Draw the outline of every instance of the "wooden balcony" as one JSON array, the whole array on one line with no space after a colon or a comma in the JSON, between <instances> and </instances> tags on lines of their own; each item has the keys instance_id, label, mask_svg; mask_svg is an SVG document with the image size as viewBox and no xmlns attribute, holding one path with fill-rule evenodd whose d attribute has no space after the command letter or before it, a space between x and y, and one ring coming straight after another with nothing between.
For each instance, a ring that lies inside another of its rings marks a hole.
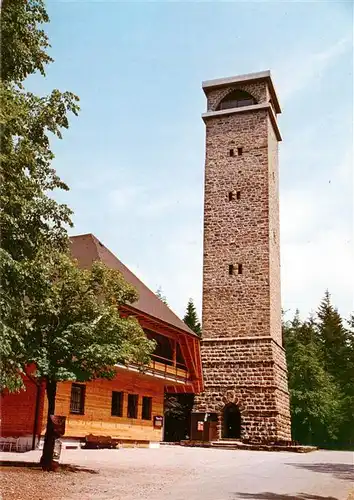
<instances>
[{"instance_id":1,"label":"wooden balcony","mask_svg":"<svg viewBox=\"0 0 354 500\"><path fill-rule=\"evenodd\" d=\"M179 383L186 383L190 382L190 375L185 365L176 361L152 354L151 357L151 361L147 367L143 367L143 372L149 374L175 381ZM138 365L130 365L133 367Z\"/></svg>"}]
</instances>

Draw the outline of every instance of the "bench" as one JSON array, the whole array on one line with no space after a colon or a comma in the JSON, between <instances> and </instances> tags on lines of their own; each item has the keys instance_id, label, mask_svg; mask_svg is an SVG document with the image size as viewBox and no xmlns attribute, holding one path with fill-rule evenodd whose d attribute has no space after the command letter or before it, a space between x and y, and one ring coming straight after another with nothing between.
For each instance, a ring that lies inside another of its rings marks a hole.
<instances>
[{"instance_id":1,"label":"bench","mask_svg":"<svg viewBox=\"0 0 354 500\"><path fill-rule=\"evenodd\" d=\"M86 436L85 437L85 446L83 446L87 449L99 449L106 448L111 449L116 448L117 444L118 444L118 440L114 439L110 436L96 436L91 434Z\"/></svg>"}]
</instances>

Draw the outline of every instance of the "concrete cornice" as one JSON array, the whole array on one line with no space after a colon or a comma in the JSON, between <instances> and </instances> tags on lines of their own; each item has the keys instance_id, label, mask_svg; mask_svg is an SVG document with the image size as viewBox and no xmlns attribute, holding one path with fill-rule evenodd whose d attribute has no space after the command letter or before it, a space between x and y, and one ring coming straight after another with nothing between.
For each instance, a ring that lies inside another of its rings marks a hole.
<instances>
[{"instance_id":1,"label":"concrete cornice","mask_svg":"<svg viewBox=\"0 0 354 500\"><path fill-rule=\"evenodd\" d=\"M224 87L231 86L235 84L259 81L266 80L269 86L269 90L271 94L275 109L277 113L281 113L281 109L279 103L272 80L270 70L263 71L247 74L230 77L211 80L203 81L202 83L202 87L206 95L210 90Z\"/></svg>"},{"instance_id":2,"label":"concrete cornice","mask_svg":"<svg viewBox=\"0 0 354 500\"><path fill-rule=\"evenodd\" d=\"M212 118L216 117L229 115L239 113L243 113L253 111L257 111L267 109L278 141L282 141L282 139L275 114L270 103L262 103L258 104L236 108L232 108L215 111L210 111L202 114L202 118L204 122Z\"/></svg>"}]
</instances>

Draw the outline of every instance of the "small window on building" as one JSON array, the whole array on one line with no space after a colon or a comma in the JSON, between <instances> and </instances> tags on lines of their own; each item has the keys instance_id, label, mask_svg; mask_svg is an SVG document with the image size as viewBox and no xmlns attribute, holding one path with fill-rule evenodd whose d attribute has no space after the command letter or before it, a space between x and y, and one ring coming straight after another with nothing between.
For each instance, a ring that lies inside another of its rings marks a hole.
<instances>
[{"instance_id":1,"label":"small window on building","mask_svg":"<svg viewBox=\"0 0 354 500\"><path fill-rule=\"evenodd\" d=\"M142 419L147 420L151 420L152 414L152 399L151 397L143 396L142 403Z\"/></svg>"},{"instance_id":2,"label":"small window on building","mask_svg":"<svg viewBox=\"0 0 354 500\"><path fill-rule=\"evenodd\" d=\"M234 271L234 266L233 264L229 264L229 275L233 275Z\"/></svg>"},{"instance_id":3,"label":"small window on building","mask_svg":"<svg viewBox=\"0 0 354 500\"><path fill-rule=\"evenodd\" d=\"M241 156L243 153L243 148L242 147L238 147L237 150L238 156Z\"/></svg>"},{"instance_id":4,"label":"small window on building","mask_svg":"<svg viewBox=\"0 0 354 500\"><path fill-rule=\"evenodd\" d=\"M138 395L134 394L128 394L128 400L127 417L130 418L136 419L138 415Z\"/></svg>"},{"instance_id":5,"label":"small window on building","mask_svg":"<svg viewBox=\"0 0 354 500\"><path fill-rule=\"evenodd\" d=\"M228 197L229 201L233 201L234 197L233 199L233 192L229 192Z\"/></svg>"},{"instance_id":6,"label":"small window on building","mask_svg":"<svg viewBox=\"0 0 354 500\"><path fill-rule=\"evenodd\" d=\"M242 264L238 264L238 274L242 274L243 270L243 268Z\"/></svg>"},{"instance_id":7,"label":"small window on building","mask_svg":"<svg viewBox=\"0 0 354 500\"><path fill-rule=\"evenodd\" d=\"M117 392L113 391L112 393L111 410L111 415L114 416L122 417L123 413L123 405L124 393L122 392Z\"/></svg>"},{"instance_id":8,"label":"small window on building","mask_svg":"<svg viewBox=\"0 0 354 500\"><path fill-rule=\"evenodd\" d=\"M239 200L240 200L241 196L241 191L237 191L236 195L236 199Z\"/></svg>"},{"instance_id":9,"label":"small window on building","mask_svg":"<svg viewBox=\"0 0 354 500\"><path fill-rule=\"evenodd\" d=\"M86 389L85 385L72 383L71 393L70 408L70 413L75 414L84 414L85 396L85 389Z\"/></svg>"},{"instance_id":10,"label":"small window on building","mask_svg":"<svg viewBox=\"0 0 354 500\"><path fill-rule=\"evenodd\" d=\"M229 156L232 157L234 156L234 149L230 149L229 152Z\"/></svg>"}]
</instances>

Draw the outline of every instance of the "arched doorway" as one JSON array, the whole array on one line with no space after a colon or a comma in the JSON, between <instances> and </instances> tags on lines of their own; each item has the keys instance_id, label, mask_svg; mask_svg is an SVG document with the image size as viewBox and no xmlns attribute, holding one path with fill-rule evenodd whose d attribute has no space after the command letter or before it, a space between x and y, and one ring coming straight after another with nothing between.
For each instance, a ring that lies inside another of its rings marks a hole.
<instances>
[{"instance_id":1,"label":"arched doorway","mask_svg":"<svg viewBox=\"0 0 354 500\"><path fill-rule=\"evenodd\" d=\"M229 403L231 404L226 405L223 411L223 438L241 438L241 414L239 408L233 403Z\"/></svg>"}]
</instances>

